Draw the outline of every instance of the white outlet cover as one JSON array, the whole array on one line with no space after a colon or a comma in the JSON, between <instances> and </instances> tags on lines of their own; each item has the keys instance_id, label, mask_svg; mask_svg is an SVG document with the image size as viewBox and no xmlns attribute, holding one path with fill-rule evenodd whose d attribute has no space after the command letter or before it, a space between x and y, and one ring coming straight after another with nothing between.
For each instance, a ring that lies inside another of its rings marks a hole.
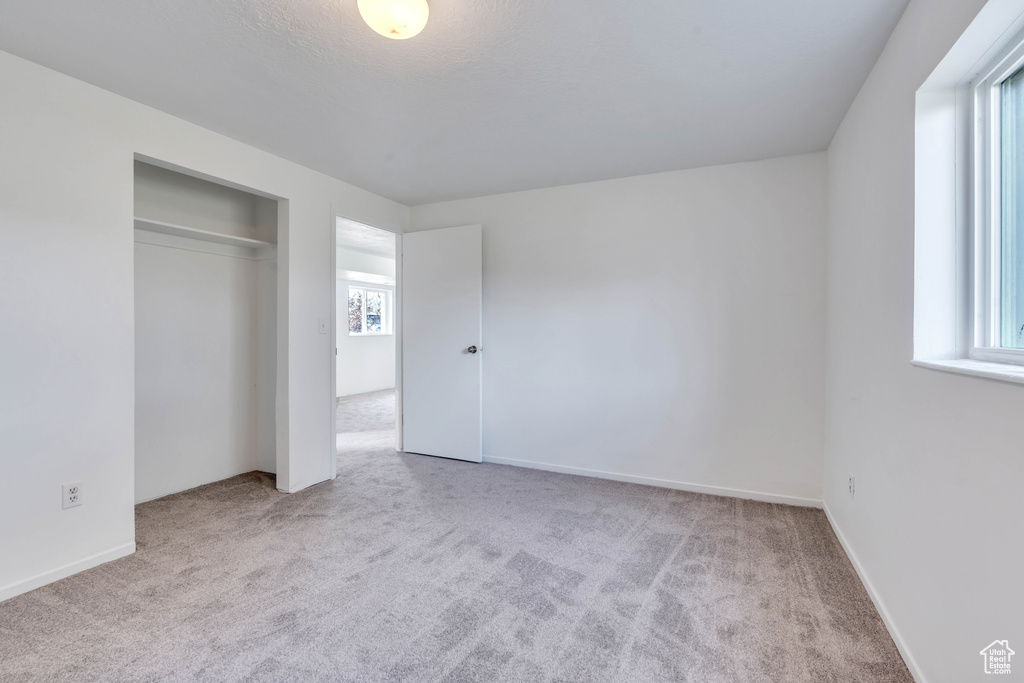
<instances>
[{"instance_id":1,"label":"white outlet cover","mask_svg":"<svg viewBox=\"0 0 1024 683\"><path fill-rule=\"evenodd\" d=\"M82 486L81 482L70 482L62 485L62 509L68 509L82 505L83 500L82 491Z\"/></svg>"}]
</instances>

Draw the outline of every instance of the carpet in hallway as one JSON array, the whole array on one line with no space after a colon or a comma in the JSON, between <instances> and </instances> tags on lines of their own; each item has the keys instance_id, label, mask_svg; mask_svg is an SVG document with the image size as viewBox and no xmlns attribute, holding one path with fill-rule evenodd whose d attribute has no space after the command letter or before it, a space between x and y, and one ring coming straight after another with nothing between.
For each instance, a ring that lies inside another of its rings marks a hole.
<instances>
[{"instance_id":1,"label":"carpet in hallway","mask_svg":"<svg viewBox=\"0 0 1024 683\"><path fill-rule=\"evenodd\" d=\"M339 457L375 452L380 453L394 453L396 440L395 425L395 391L391 389L337 398L337 450Z\"/></svg>"}]
</instances>

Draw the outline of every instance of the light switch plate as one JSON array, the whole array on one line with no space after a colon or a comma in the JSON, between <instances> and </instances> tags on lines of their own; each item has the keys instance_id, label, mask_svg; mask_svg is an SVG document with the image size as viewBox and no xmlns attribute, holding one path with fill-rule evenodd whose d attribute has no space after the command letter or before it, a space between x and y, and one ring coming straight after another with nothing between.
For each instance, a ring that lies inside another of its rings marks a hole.
<instances>
[{"instance_id":1,"label":"light switch plate","mask_svg":"<svg viewBox=\"0 0 1024 683\"><path fill-rule=\"evenodd\" d=\"M319 318L319 334L328 334L329 325L328 320L324 318Z\"/></svg>"}]
</instances>

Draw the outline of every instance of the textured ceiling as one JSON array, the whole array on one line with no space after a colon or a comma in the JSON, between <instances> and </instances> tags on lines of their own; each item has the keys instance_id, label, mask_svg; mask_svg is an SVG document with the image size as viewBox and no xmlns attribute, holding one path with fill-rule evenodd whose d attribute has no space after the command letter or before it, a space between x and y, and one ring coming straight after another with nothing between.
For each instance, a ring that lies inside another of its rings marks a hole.
<instances>
[{"instance_id":1,"label":"textured ceiling","mask_svg":"<svg viewBox=\"0 0 1024 683\"><path fill-rule=\"evenodd\" d=\"M409 204L784 155L825 149L907 1L903 0L430 0L431 18L421 35L401 42L377 35L360 20L354 0L1 0L0 48L375 192Z\"/></svg>"},{"instance_id":2,"label":"textured ceiling","mask_svg":"<svg viewBox=\"0 0 1024 683\"><path fill-rule=\"evenodd\" d=\"M337 247L351 249L392 259L396 259L396 242L394 233L389 232L344 219L338 217L336 226L337 238Z\"/></svg>"}]
</instances>

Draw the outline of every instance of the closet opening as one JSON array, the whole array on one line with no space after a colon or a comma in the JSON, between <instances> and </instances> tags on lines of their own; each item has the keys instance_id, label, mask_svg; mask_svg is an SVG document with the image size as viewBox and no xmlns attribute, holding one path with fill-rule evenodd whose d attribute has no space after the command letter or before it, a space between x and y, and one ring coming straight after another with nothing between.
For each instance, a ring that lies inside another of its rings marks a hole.
<instances>
[{"instance_id":1,"label":"closet opening","mask_svg":"<svg viewBox=\"0 0 1024 683\"><path fill-rule=\"evenodd\" d=\"M277 257L279 201L229 184L202 178L136 159L134 166L135 334L135 499L138 503L253 471L273 486L277 466L276 425L278 294Z\"/></svg>"}]
</instances>

